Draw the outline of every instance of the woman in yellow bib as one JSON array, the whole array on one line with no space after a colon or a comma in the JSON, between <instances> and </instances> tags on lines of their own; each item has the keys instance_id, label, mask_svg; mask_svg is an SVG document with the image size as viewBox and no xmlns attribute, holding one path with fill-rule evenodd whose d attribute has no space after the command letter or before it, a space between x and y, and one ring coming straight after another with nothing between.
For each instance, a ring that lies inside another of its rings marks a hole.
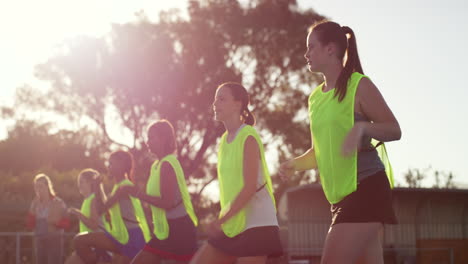
<instances>
[{"instance_id":1,"label":"woman in yellow bib","mask_svg":"<svg viewBox=\"0 0 468 264\"><path fill-rule=\"evenodd\" d=\"M68 209L68 213L76 216L79 220L79 233L98 232L102 232L109 229L109 225L104 215L99 216L99 212L101 212L106 198L103 188L101 176L98 171L91 169L84 169L79 173L77 182L79 191L83 196L85 198L80 209L70 207ZM99 260L99 263L110 262L112 257L103 250L95 250ZM72 254L65 263L67 264L78 263L83 263L75 253Z\"/></svg>"},{"instance_id":2,"label":"woman in yellow bib","mask_svg":"<svg viewBox=\"0 0 468 264\"><path fill-rule=\"evenodd\" d=\"M285 179L297 171L312 169L318 169L322 186L327 199L331 203L332 222L325 241L322 257L322 263L383 263L382 240L383 224L396 224L396 219L392 206L391 190L393 183L391 168L386 155L385 146L381 144L372 145L371 140L386 142L400 139L401 131L397 121L378 89L363 73L357 50L355 35L350 28L330 21L322 21L312 26L307 37L307 51L305 55L308 65L309 71L322 73L325 81L313 90L309 98L309 115L313 146L302 155L281 165L280 172Z\"/></svg>"},{"instance_id":3,"label":"woman in yellow bib","mask_svg":"<svg viewBox=\"0 0 468 264\"><path fill-rule=\"evenodd\" d=\"M131 262L135 264L152 263L161 263L163 259L177 261L177 263L187 263L193 256L197 249L196 225L198 221L193 209L190 196L187 187L183 170L176 156L177 148L176 140L174 130L172 124L166 120L161 120L152 124L148 130L148 139L147 144L148 148L158 159L151 167L150 175L147 183L145 191L140 191L135 187L123 186L117 192L131 194L150 205L153 223L152 238Z\"/></svg>"},{"instance_id":4,"label":"woman in yellow bib","mask_svg":"<svg viewBox=\"0 0 468 264\"><path fill-rule=\"evenodd\" d=\"M246 90L240 83L224 83L218 87L213 105L216 121L223 122L226 131L221 139L218 154L218 175L221 211L218 219L209 225L209 230L211 237L196 254L192 260L191 264L230 263L266 263L267 256L277 256L282 254L275 204L270 176L265 160L263 145L254 127L255 119L248 108L249 96Z\"/></svg>"},{"instance_id":5,"label":"woman in yellow bib","mask_svg":"<svg viewBox=\"0 0 468 264\"><path fill-rule=\"evenodd\" d=\"M82 261L86 263L95 263L99 260L96 252L92 249L101 249L121 255L119 260L124 263L129 263L144 246L151 237L147 223L140 200L131 195L123 195L116 192L119 187L128 185L133 187L133 183L128 179L132 179L133 169L133 157L130 152L122 151L116 151L111 154L109 158L108 173L109 178L115 183L111 194L104 205L104 211L108 211L110 215L110 228L105 232L97 232L85 233L77 235L74 240L75 251Z\"/></svg>"}]
</instances>

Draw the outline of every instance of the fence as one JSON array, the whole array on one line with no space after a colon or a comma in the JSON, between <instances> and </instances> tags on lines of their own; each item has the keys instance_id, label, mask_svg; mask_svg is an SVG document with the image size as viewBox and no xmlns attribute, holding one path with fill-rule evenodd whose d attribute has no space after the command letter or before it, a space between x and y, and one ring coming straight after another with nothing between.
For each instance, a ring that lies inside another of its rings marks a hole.
<instances>
[{"instance_id":1,"label":"fence","mask_svg":"<svg viewBox=\"0 0 468 264\"><path fill-rule=\"evenodd\" d=\"M0 232L0 263L5 264L35 264L33 233L31 232ZM71 241L75 234L76 233L64 233L63 246L64 251L63 254L64 256L68 256L71 251Z\"/></svg>"},{"instance_id":2,"label":"fence","mask_svg":"<svg viewBox=\"0 0 468 264\"><path fill-rule=\"evenodd\" d=\"M451 264L455 264L454 249L450 248L384 248L385 264L426 264L430 263ZM33 232L0 232L0 263L5 264L35 264L34 253ZM304 248L288 248L282 258L267 262L277 264L295 263L300 264L311 264L320 263L321 248L308 249ZM64 233L64 257L68 256L71 252L71 241L75 233ZM299 257L294 257L294 252L303 252L307 250L310 254L309 256L303 255Z\"/></svg>"},{"instance_id":3,"label":"fence","mask_svg":"<svg viewBox=\"0 0 468 264\"><path fill-rule=\"evenodd\" d=\"M455 264L455 254L453 248L384 248L384 263L389 264ZM319 264L322 250L321 248L315 248L311 249L307 248L291 248L287 250L288 256L288 261L283 263L296 264ZM303 256L294 256L294 252L301 252ZM309 255L304 255L305 250L309 252Z\"/></svg>"}]
</instances>

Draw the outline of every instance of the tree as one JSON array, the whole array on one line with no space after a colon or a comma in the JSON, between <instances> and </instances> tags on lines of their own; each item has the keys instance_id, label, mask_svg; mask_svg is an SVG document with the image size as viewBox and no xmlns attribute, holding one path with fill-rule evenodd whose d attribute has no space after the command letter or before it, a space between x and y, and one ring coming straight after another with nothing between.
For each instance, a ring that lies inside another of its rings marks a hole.
<instances>
[{"instance_id":1,"label":"tree","mask_svg":"<svg viewBox=\"0 0 468 264\"><path fill-rule=\"evenodd\" d=\"M7 138L0 142L0 179L2 183L0 187L0 207L2 211L0 218L0 231L25 231L24 220L34 195L33 182L34 176L40 173L45 173L50 177L57 193L67 204L78 207L83 199L78 190L76 179L81 169L91 167L105 173L104 163L101 157L101 150L93 144L93 133L84 130L74 131L61 130L57 131L52 130L52 125L47 123L40 124L30 121L17 121L14 127L9 129Z\"/></svg>"},{"instance_id":2,"label":"tree","mask_svg":"<svg viewBox=\"0 0 468 264\"><path fill-rule=\"evenodd\" d=\"M306 112L308 87L317 81L317 76L308 73L304 64L305 40L308 25L324 18L312 10L300 11L295 0L265 0L251 1L245 6L234 0L209 0L204 1L190 1L187 20L175 12L161 13L158 22L153 23L148 20L144 13L140 13L134 23L115 25L107 36L100 38L81 36L65 42L62 48L45 63L37 67L37 77L50 83L52 88L40 94L36 91L32 93L25 89L19 92L16 109L47 111L66 117L69 122L80 125L84 119L96 128L96 143L109 150L118 147L129 148L139 163L137 174L144 180L150 163L144 143L145 128L153 119L166 118L175 125L179 146L178 153L187 176L190 176L190 184L200 191L216 176L213 161L216 140L222 132L221 126L213 122L211 106L216 87L226 81L242 82L248 89L264 142L268 145L267 151L278 157L290 157L303 152L311 144ZM117 123L131 134L132 144L127 145L111 136L111 123ZM3 111L13 117L19 112ZM275 186L280 189L281 184L275 180ZM275 170L276 166L270 166L270 170Z\"/></svg>"},{"instance_id":3,"label":"tree","mask_svg":"<svg viewBox=\"0 0 468 264\"><path fill-rule=\"evenodd\" d=\"M429 177L432 170L434 180L434 184L433 182L432 188L443 188L447 189L449 188L454 189L456 187L453 181L454 177L452 172L446 172L438 170L434 170L430 167L423 169L409 169L404 175L405 182L408 187L413 188L419 188L423 187L423 181Z\"/></svg>"},{"instance_id":4,"label":"tree","mask_svg":"<svg viewBox=\"0 0 468 264\"><path fill-rule=\"evenodd\" d=\"M74 169L81 169L87 167L92 167L101 171L105 170L103 160L100 158L102 150L97 146L93 145L93 133L84 130L76 131L59 130L55 132L51 131L52 124L47 123L39 124L32 121L17 121L14 127L9 130L7 139L0 141L0 167L2 171L17 175L26 172L32 172L42 168L52 168L58 171L66 171Z\"/></svg>"}]
</instances>

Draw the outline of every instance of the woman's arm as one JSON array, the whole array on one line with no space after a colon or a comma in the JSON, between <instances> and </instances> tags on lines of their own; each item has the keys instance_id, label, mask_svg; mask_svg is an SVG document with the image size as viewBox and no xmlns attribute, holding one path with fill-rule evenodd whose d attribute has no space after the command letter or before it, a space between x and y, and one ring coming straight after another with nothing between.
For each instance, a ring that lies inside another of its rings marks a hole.
<instances>
[{"instance_id":1,"label":"woman's arm","mask_svg":"<svg viewBox=\"0 0 468 264\"><path fill-rule=\"evenodd\" d=\"M50 203L48 218L48 222L53 225L57 224L60 220L66 216L65 208L66 208L65 204L60 198L56 197L55 196Z\"/></svg>"},{"instance_id":2,"label":"woman's arm","mask_svg":"<svg viewBox=\"0 0 468 264\"><path fill-rule=\"evenodd\" d=\"M146 192L142 191L135 193L136 197L143 201L144 201L156 207L165 209L169 209L174 205L175 193L178 186L176 175L174 170L168 162L164 162L161 167L160 184L160 192L161 196L159 197L147 195Z\"/></svg>"},{"instance_id":3,"label":"woman's arm","mask_svg":"<svg viewBox=\"0 0 468 264\"><path fill-rule=\"evenodd\" d=\"M107 200L105 200L103 205L102 212L98 212L101 213L108 211L108 210L122 199L128 196L129 190L127 189L132 189L137 187L134 186L121 186L123 187L119 187L114 193L107 197Z\"/></svg>"},{"instance_id":4,"label":"woman's arm","mask_svg":"<svg viewBox=\"0 0 468 264\"><path fill-rule=\"evenodd\" d=\"M318 169L315 152L313 146L309 149L306 152L300 156L293 159L285 162L280 165L279 169L279 173L281 177L285 180L294 174L295 171L303 171L313 169Z\"/></svg>"},{"instance_id":5,"label":"woman's arm","mask_svg":"<svg viewBox=\"0 0 468 264\"><path fill-rule=\"evenodd\" d=\"M99 226L99 215L95 201L94 199L91 205L90 217L86 217L81 211L75 208L69 208L68 211L69 213L74 215L82 222L88 227L93 230L97 230Z\"/></svg>"},{"instance_id":6,"label":"woman's arm","mask_svg":"<svg viewBox=\"0 0 468 264\"><path fill-rule=\"evenodd\" d=\"M49 212L48 221L49 223L57 228L64 229L69 229L71 225L70 220L67 213L66 206L65 202L61 199L59 197L55 197L51 202L51 206Z\"/></svg>"},{"instance_id":7,"label":"woman's arm","mask_svg":"<svg viewBox=\"0 0 468 264\"><path fill-rule=\"evenodd\" d=\"M34 198L31 203L31 205L29 209L29 213L31 214L35 214L35 210L37 201L37 197L34 197Z\"/></svg>"},{"instance_id":8,"label":"woman's arm","mask_svg":"<svg viewBox=\"0 0 468 264\"><path fill-rule=\"evenodd\" d=\"M38 197L35 197L32 202L29 210L28 213L26 220L26 227L29 229L33 229L35 226L35 209L37 198Z\"/></svg>"},{"instance_id":9,"label":"woman's arm","mask_svg":"<svg viewBox=\"0 0 468 264\"><path fill-rule=\"evenodd\" d=\"M302 155L293 159L292 162L293 167L295 171L303 171L317 168L317 163L314 149L310 148Z\"/></svg>"},{"instance_id":10,"label":"woman's arm","mask_svg":"<svg viewBox=\"0 0 468 264\"><path fill-rule=\"evenodd\" d=\"M362 78L358 87L356 98L356 102L358 106L356 110L363 113L371 122L356 122L354 126L348 134L343 144L342 149L343 154L347 156L351 154L357 149L359 149L363 137L367 136L383 142L398 140L401 138L401 130L399 124L377 87L367 78Z\"/></svg>"},{"instance_id":11,"label":"woman's arm","mask_svg":"<svg viewBox=\"0 0 468 264\"><path fill-rule=\"evenodd\" d=\"M364 122L364 135L368 136L377 140L386 142L389 141L399 140L401 137L401 130L397 120L378 89L368 78L363 78L359 85L357 93L358 101L360 108L365 116L369 118L372 123L368 122Z\"/></svg>"}]
</instances>

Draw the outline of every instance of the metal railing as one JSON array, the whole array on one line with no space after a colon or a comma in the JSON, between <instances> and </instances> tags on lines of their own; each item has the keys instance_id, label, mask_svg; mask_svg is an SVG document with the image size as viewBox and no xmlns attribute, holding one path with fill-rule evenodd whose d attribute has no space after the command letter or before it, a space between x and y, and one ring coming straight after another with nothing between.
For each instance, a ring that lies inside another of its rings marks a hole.
<instances>
[{"instance_id":1,"label":"metal railing","mask_svg":"<svg viewBox=\"0 0 468 264\"><path fill-rule=\"evenodd\" d=\"M33 239L34 233L32 232L0 232L0 263L5 264L13 264L34 263L35 258L34 253L34 243ZM68 249L63 245L68 245L72 239L75 233L64 233L62 243L63 243L62 248L65 250L63 255L67 255ZM31 239L25 243L25 238Z\"/></svg>"},{"instance_id":2,"label":"metal railing","mask_svg":"<svg viewBox=\"0 0 468 264\"><path fill-rule=\"evenodd\" d=\"M5 264L14 264L35 263L34 252L33 232L0 232L0 263ZM426 254L434 254L443 255L444 261L440 263L454 264L454 248L414 248L404 247L402 248L384 248L385 263L397 264L402 263L418 263L418 258ZM317 263L304 254L301 262L301 255L306 252L316 257L320 257L322 249L320 248L289 248L285 250L285 256L281 259L288 263ZM61 242L65 245L69 245L75 233L64 233L64 238ZM70 248L62 247L64 250L64 256L68 256ZM25 238L30 238L29 243L23 243ZM293 256L299 252L303 253L295 256ZM284 263L282 261L274 263Z\"/></svg>"},{"instance_id":3,"label":"metal railing","mask_svg":"<svg viewBox=\"0 0 468 264\"><path fill-rule=\"evenodd\" d=\"M11 254L7 254L11 252L14 248L14 254L15 258L14 259L16 264L21 264L21 255L22 257L21 250L22 248L21 243L23 237L32 237L34 233L30 232L0 232L0 238L2 241L3 246L0 250L2 254L2 258L8 258L6 259L0 259L2 263L11 261ZM31 259L33 259L34 252L31 248L27 248L31 250ZM7 257L10 256L10 258Z\"/></svg>"},{"instance_id":4,"label":"metal railing","mask_svg":"<svg viewBox=\"0 0 468 264\"><path fill-rule=\"evenodd\" d=\"M454 264L455 259L454 250L453 248L425 248L403 247L399 248L393 247L386 247L384 250L384 258L386 264L415 264L424 263L424 260L430 257L437 256L442 264ZM287 254L287 263L294 264L311 264L320 263L320 259L322 252L322 248L288 248L285 253Z\"/></svg>"}]
</instances>

